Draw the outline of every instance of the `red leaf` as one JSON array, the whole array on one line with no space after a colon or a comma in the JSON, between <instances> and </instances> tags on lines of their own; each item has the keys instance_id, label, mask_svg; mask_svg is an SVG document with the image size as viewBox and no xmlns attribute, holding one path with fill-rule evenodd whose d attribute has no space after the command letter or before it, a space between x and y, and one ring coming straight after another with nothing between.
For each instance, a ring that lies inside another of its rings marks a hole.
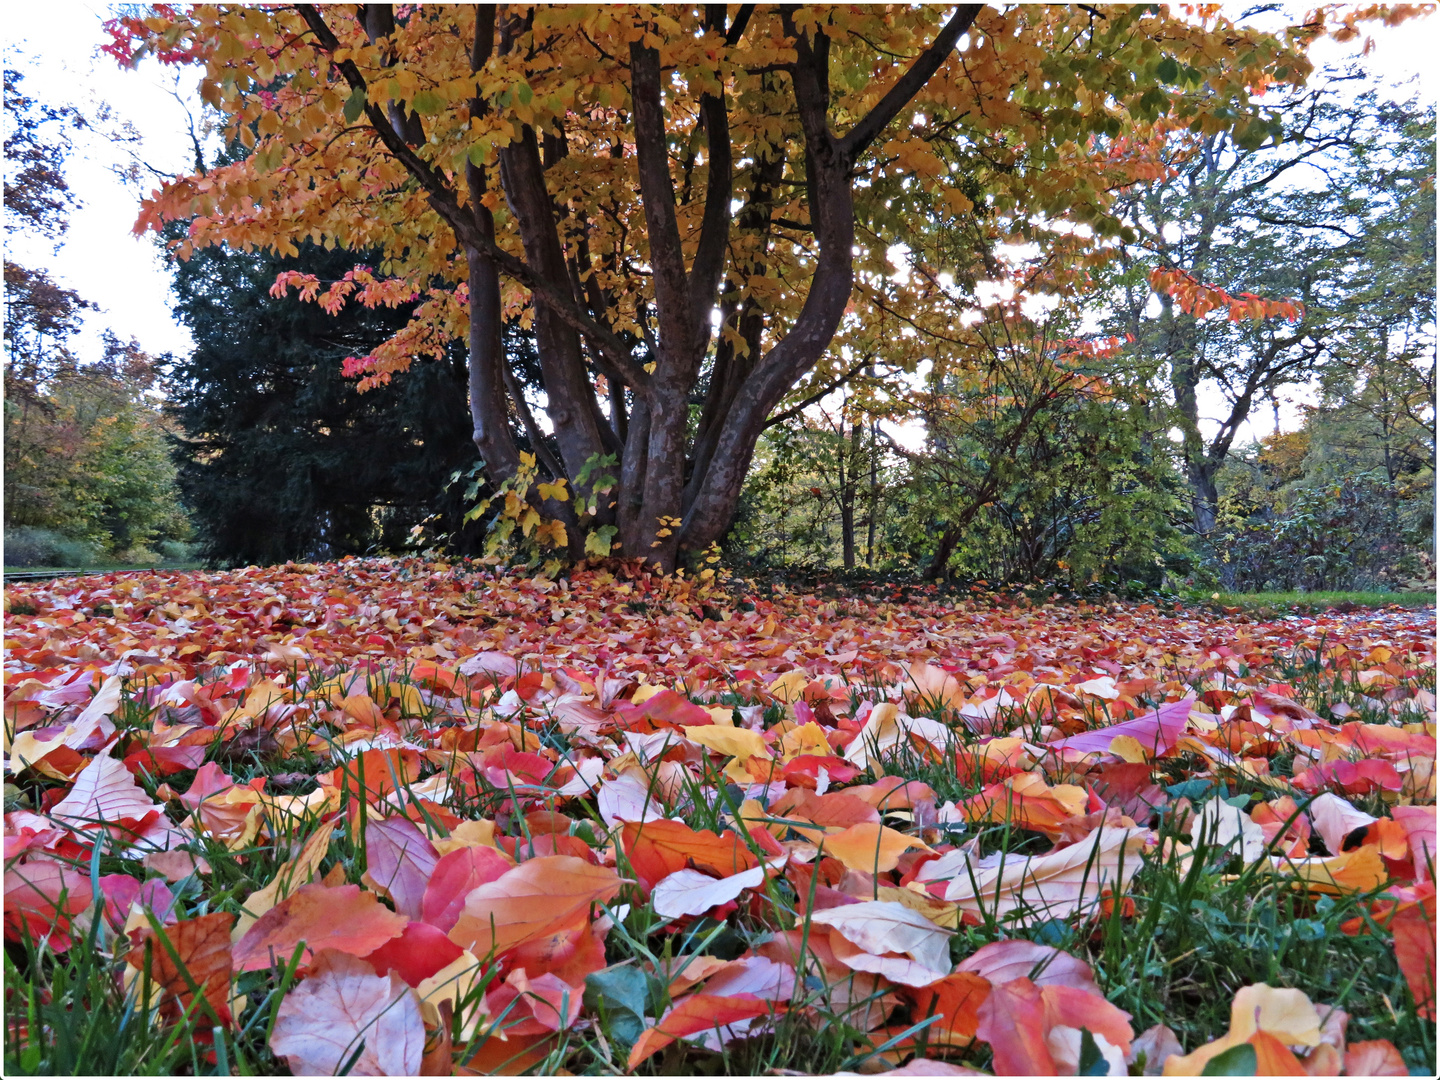
<instances>
[{"instance_id":1,"label":"red leaf","mask_svg":"<svg viewBox=\"0 0 1440 1080\"><path fill-rule=\"evenodd\" d=\"M466 847L451 851L438 860L422 898L422 919L448 933L454 926L464 906L466 897L475 887L497 879L513 867L496 849L485 847Z\"/></svg>"},{"instance_id":2,"label":"red leaf","mask_svg":"<svg viewBox=\"0 0 1440 1080\"><path fill-rule=\"evenodd\" d=\"M1396 913L1390 923L1396 957L1416 1004L1419 1015L1432 1021L1435 1017L1436 959L1436 895L1434 882L1427 882L1428 893L1422 897L1419 903L1402 906Z\"/></svg>"},{"instance_id":3,"label":"red leaf","mask_svg":"<svg viewBox=\"0 0 1440 1080\"><path fill-rule=\"evenodd\" d=\"M991 1045L995 1075L1055 1075L1055 1065L1045 1042L1044 1007L1040 989L1027 978L1019 978L994 988L978 1010L977 1037Z\"/></svg>"},{"instance_id":4,"label":"red leaf","mask_svg":"<svg viewBox=\"0 0 1440 1080\"><path fill-rule=\"evenodd\" d=\"M377 975L385 975L393 970L410 986L417 986L462 955L463 950L451 941L444 931L428 923L413 921L405 926L399 936L392 938L364 957L374 968Z\"/></svg>"},{"instance_id":5,"label":"red leaf","mask_svg":"<svg viewBox=\"0 0 1440 1080\"><path fill-rule=\"evenodd\" d=\"M23 864L10 866L5 871L4 886L5 934L7 940L23 940L26 927L31 938L36 940L48 934L51 950L64 953L70 946L71 918L90 907L93 895L89 877L54 859L37 857Z\"/></svg>"}]
</instances>

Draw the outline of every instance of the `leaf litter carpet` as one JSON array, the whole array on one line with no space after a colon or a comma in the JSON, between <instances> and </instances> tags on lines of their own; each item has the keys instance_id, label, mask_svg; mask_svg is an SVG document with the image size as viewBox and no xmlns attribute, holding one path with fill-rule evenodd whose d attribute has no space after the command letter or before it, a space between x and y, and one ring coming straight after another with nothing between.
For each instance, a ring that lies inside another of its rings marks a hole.
<instances>
[{"instance_id":1,"label":"leaf litter carpet","mask_svg":"<svg viewBox=\"0 0 1440 1080\"><path fill-rule=\"evenodd\" d=\"M209 573L133 573L6 587L5 934L33 982L82 946L110 958L116 984L160 1026L186 1025L215 1062L214 1039L300 1073L656 1072L798 1070L1000 1074L1399 1073L1434 1061L1435 613L1391 610L1260 621L1156 605L1018 604L993 596L874 590L853 598L712 588L619 565L550 582L487 566L382 559ZM1353 972L1319 973L1263 955L1209 976L1219 1011L1185 1013L1202 978L1175 944L1228 902L1227 926L1287 918L1298 948L1366 948L1379 996L1344 989ZM6 986L7 1047L33 1041L20 988Z\"/></svg>"}]
</instances>

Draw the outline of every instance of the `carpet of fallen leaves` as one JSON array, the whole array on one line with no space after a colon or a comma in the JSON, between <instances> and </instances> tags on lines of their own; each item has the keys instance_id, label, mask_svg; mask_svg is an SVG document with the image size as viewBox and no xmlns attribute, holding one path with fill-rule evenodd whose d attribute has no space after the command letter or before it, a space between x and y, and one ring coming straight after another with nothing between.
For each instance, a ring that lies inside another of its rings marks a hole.
<instances>
[{"instance_id":1,"label":"carpet of fallen leaves","mask_svg":"<svg viewBox=\"0 0 1440 1080\"><path fill-rule=\"evenodd\" d=\"M207 573L129 573L7 587L5 606L5 934L11 950L26 946L31 980L81 946L113 958L113 978L165 1025L187 1024L200 1042L259 1027L263 1046L296 1074L468 1074L579 1067L600 1072L749 1070L759 1058L724 1056L806 1031L845 1042L843 1059L860 1072L1042 1074L1403 1073L1407 1067L1390 1039L1347 1040L1347 1011L1283 985L1231 986L1230 1026L1182 1042L1164 1016L1141 1032L1103 958L1157 931L1145 868L1286 894L1301 914L1360 897L1342 932L1381 939L1396 970L1394 1009L1434 1021L1436 785L1434 612L1363 612L1259 622L1168 606L1010 603L988 595L826 596L704 588L620 566L533 581L492 567L380 559ZM27 1045L25 989L6 984L7 1046Z\"/></svg>"}]
</instances>

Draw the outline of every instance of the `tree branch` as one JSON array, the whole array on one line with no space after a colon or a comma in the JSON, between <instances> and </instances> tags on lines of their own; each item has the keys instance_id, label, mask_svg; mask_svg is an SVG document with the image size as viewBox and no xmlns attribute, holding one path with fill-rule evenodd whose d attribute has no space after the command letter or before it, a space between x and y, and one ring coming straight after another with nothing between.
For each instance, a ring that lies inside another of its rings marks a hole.
<instances>
[{"instance_id":1,"label":"tree branch","mask_svg":"<svg viewBox=\"0 0 1440 1080\"><path fill-rule=\"evenodd\" d=\"M505 272L525 286L566 324L592 341L628 384L639 393L648 393L649 377L621 341L590 318L570 299L545 280L523 261L483 236L460 206L456 195L441 175L417 154L393 128L386 114L378 105L366 102L365 113L387 149L416 180L462 244L484 252ZM314 4L300 4L297 9L325 51L332 54L342 46ZM336 65L353 90L368 91L367 82L354 62L348 58Z\"/></svg>"},{"instance_id":2,"label":"tree branch","mask_svg":"<svg viewBox=\"0 0 1440 1080\"><path fill-rule=\"evenodd\" d=\"M840 150L847 163L853 163L935 73L950 53L959 37L968 31L984 5L960 5L935 40L867 115L858 122L840 142Z\"/></svg>"}]
</instances>

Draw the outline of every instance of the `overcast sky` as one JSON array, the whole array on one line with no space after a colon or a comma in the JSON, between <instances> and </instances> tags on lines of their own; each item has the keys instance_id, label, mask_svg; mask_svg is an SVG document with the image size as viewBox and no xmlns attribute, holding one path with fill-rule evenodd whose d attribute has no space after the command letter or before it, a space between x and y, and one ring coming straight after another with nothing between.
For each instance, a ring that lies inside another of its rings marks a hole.
<instances>
[{"instance_id":1,"label":"overcast sky","mask_svg":"<svg viewBox=\"0 0 1440 1080\"><path fill-rule=\"evenodd\" d=\"M99 357L101 331L107 327L123 339L134 337L151 354L188 351L189 333L173 319L166 263L153 238L133 236L140 190L119 180L113 170L128 163L130 154L97 133L82 137L66 174L82 206L72 214L70 229L58 253L43 241L24 239L13 243L8 257L29 266L46 268L54 277L100 307L88 316L79 349L82 360ZM170 173L189 170L194 165L185 110L173 95L176 74L151 61L126 72L97 50L106 39L101 26L114 9L104 4L51 0L8 8L4 27L6 63L19 66L30 94L55 104L70 103L91 114L101 102L113 109L113 124L128 123L139 136L138 153L149 166ZM1412 20L1395 31L1379 30L1366 66L1397 83L1419 75L1426 100L1435 100L1440 42L1440 17ZM1338 60L1358 52L1358 42L1342 47L1326 41L1314 54L1317 60ZM1256 418L1258 435L1269 431L1269 416ZM183 92L193 91L194 76L186 72ZM1293 407L1285 417L1287 427L1296 424Z\"/></svg>"}]
</instances>

